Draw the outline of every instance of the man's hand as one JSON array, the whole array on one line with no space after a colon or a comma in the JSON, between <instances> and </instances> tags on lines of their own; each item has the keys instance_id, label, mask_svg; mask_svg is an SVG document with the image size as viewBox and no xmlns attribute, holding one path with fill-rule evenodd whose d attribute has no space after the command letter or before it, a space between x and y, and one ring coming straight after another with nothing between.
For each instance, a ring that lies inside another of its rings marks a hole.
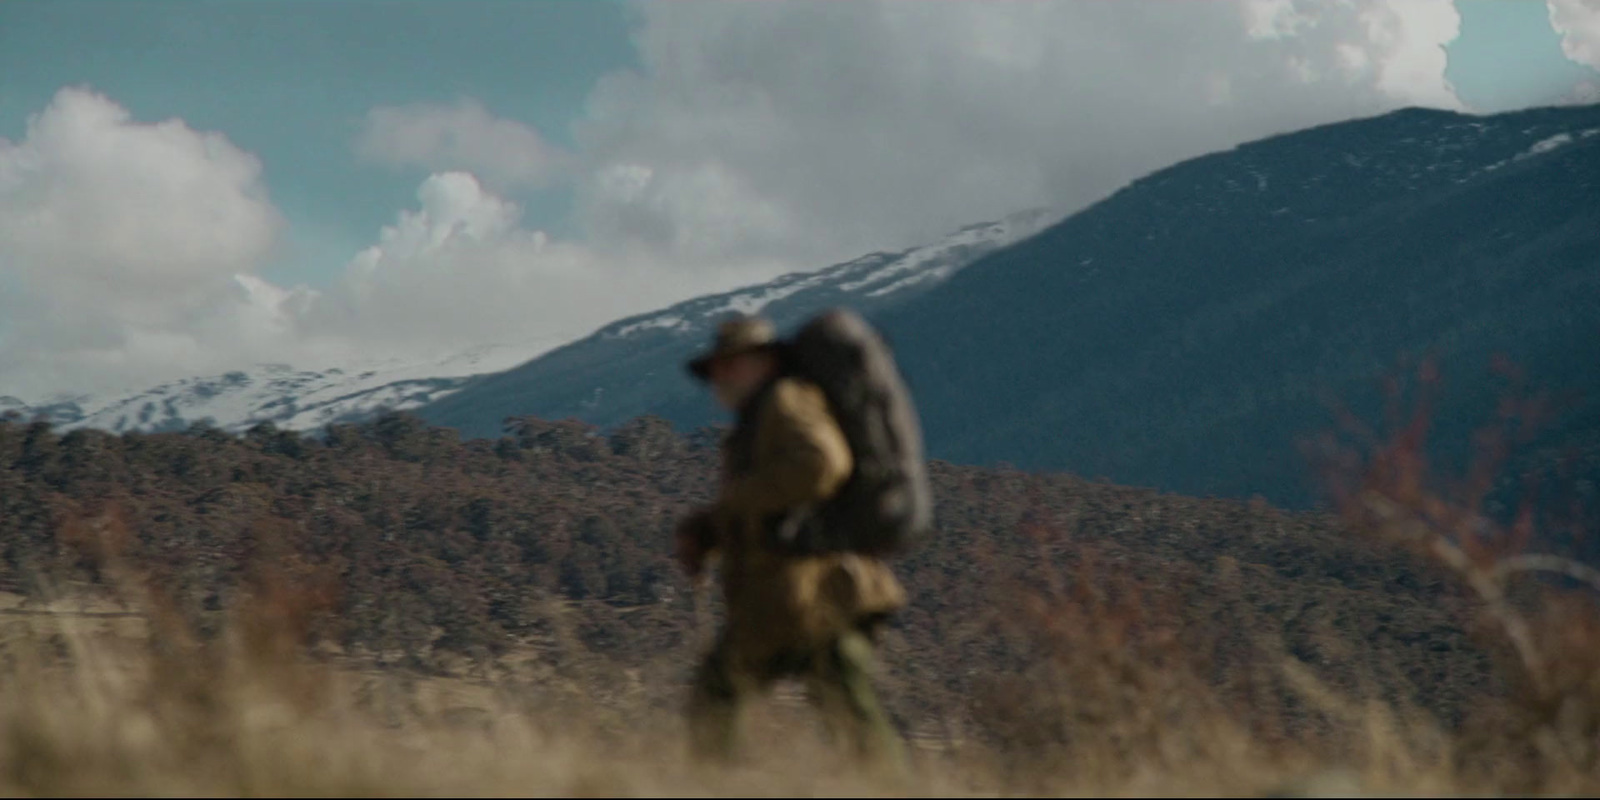
<instances>
[{"instance_id":1,"label":"man's hand","mask_svg":"<svg viewBox=\"0 0 1600 800\"><path fill-rule=\"evenodd\" d=\"M706 557L715 544L716 533L713 521L713 511L709 508L701 508L691 513L678 524L675 533L675 556L680 566L691 579L698 579L702 574Z\"/></svg>"}]
</instances>

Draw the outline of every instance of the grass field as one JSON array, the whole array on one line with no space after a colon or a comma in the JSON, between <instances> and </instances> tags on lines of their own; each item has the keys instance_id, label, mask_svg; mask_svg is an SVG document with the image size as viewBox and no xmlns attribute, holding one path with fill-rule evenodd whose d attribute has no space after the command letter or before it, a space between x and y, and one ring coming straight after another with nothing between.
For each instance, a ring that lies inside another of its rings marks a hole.
<instances>
[{"instance_id":1,"label":"grass field","mask_svg":"<svg viewBox=\"0 0 1600 800\"><path fill-rule=\"evenodd\" d=\"M1458 742L1424 721L1380 704L1347 702L1286 661L1285 670L1312 703L1340 718L1343 746L1327 751L1256 740L1227 713L1210 714L1157 666L1132 664L1115 653L1083 653L1061 677L1060 692L1117 696L1120 702L1051 705L1041 696L1038 708L1121 709L1077 724L1095 735L1079 735L1073 747L1024 759L973 744L924 741L915 750L913 775L893 778L861 772L829 748L796 693L781 690L748 718L751 745L742 764L729 770L698 769L684 759L676 714L626 697L586 698L584 683L535 673L537 659L501 658L493 666L463 662L447 674L419 675L323 650L308 652L292 643L292 612L265 598L241 608L226 634L203 642L170 623L160 609L98 595L68 593L53 603L27 603L17 595L0 595L0 793L19 796L103 795L538 796L1217 796L1473 795L1498 793L1518 784L1493 761L1516 753L1485 754L1462 770ZM1585 795L1598 785L1581 761L1544 758L1538 792Z\"/></svg>"}]
</instances>

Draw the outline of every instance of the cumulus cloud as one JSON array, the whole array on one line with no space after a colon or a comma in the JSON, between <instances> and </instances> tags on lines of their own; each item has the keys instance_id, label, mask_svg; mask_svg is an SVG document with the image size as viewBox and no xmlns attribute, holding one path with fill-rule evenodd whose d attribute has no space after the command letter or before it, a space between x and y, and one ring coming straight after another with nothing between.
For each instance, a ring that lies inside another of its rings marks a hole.
<instances>
[{"instance_id":1,"label":"cumulus cloud","mask_svg":"<svg viewBox=\"0 0 1600 800\"><path fill-rule=\"evenodd\" d=\"M196 132L177 120L141 124L110 99L84 88L65 88L41 112L31 118L21 142L0 141L0 284L7 289L0 298L0 370L9 385L60 385L135 380L177 364L191 366L212 344L196 340L196 331L244 301L232 276L250 273L272 251L283 222L260 184L261 163L216 133Z\"/></svg>"},{"instance_id":2,"label":"cumulus cloud","mask_svg":"<svg viewBox=\"0 0 1600 800\"><path fill-rule=\"evenodd\" d=\"M670 253L682 264L767 260L812 267L870 249L914 244L966 223L1035 205L1073 210L1174 161L1270 134L1408 105L1461 107L1444 76L1444 44L1456 36L1460 20L1449 0L1379 3L1342 0L1239 0L1211 3L1124 2L1034 3L707 3L638 4L640 68L601 81L576 132L585 162L579 185L582 224L593 242L633 241Z\"/></svg>"},{"instance_id":3,"label":"cumulus cloud","mask_svg":"<svg viewBox=\"0 0 1600 800\"><path fill-rule=\"evenodd\" d=\"M0 141L0 391L36 402L47 396L144 388L163 381L275 361L310 368L387 358L420 359L448 355L485 343L520 345L535 350L569 341L616 317L647 310L662 300L756 279L755 273L701 268L688 275L671 269L655 254L620 245L601 252L580 243L559 241L523 225L521 208L465 172L438 172L421 183L415 209L405 210L348 264L343 274L320 289L278 286L256 273L277 245L282 220L261 186L261 163L217 134L195 131L179 120L140 123L114 101L87 89L69 88L32 119L21 142Z\"/></svg>"},{"instance_id":4,"label":"cumulus cloud","mask_svg":"<svg viewBox=\"0 0 1600 800\"><path fill-rule=\"evenodd\" d=\"M26 395L18 386L78 387L92 378L142 383L270 359L305 365L376 356L429 357L485 343L559 343L625 314L789 270L813 269L872 250L913 245L967 224L1035 206L1072 211L1157 168L1263 136L1408 105L1460 107L1444 77L1443 44L1454 38L1460 20L1449 0L1229 0L1225 2L913 3L867 0L851 3L638 3L639 68L609 74L595 87L573 132L577 147L564 153L523 123L497 118L476 101L374 108L355 147L365 160L428 170L416 200L332 281L315 289L277 287L255 274L278 240L279 218L261 187L261 164L222 137L177 122L139 123L104 96L66 90L32 121L21 143L0 142L0 360L0 389ZM506 195L553 182L568 182L575 192L575 240L547 236Z\"/></svg>"},{"instance_id":5,"label":"cumulus cloud","mask_svg":"<svg viewBox=\"0 0 1600 800\"><path fill-rule=\"evenodd\" d=\"M477 100L463 99L454 105L420 104L375 108L369 112L356 148L359 156L372 161L398 166L417 166L431 171L468 170L499 186L544 186L560 175L567 160L566 154L548 142L531 126L494 116Z\"/></svg>"},{"instance_id":6,"label":"cumulus cloud","mask_svg":"<svg viewBox=\"0 0 1600 800\"><path fill-rule=\"evenodd\" d=\"M32 284L78 283L101 299L132 296L138 300L186 290L208 278L250 268L270 249L280 221L259 184L260 164L219 135L193 131L177 121L141 125L130 120L128 112L105 97L84 89L63 89L43 112L30 119L25 139L16 145L0 139L0 238L18 276Z\"/></svg>"},{"instance_id":7,"label":"cumulus cloud","mask_svg":"<svg viewBox=\"0 0 1600 800\"><path fill-rule=\"evenodd\" d=\"M341 280L299 312L302 334L314 340L359 344L369 354L418 357L444 355L487 342L553 346L585 334L612 318L650 309L664 293L696 291L728 278L711 271L689 285L646 254L602 254L582 244L555 240L544 232L522 226L519 206L485 189L473 175L461 171L432 174L418 189L418 208L401 212L395 224L383 228L376 243L353 258Z\"/></svg>"},{"instance_id":8,"label":"cumulus cloud","mask_svg":"<svg viewBox=\"0 0 1600 800\"><path fill-rule=\"evenodd\" d=\"M1561 37L1563 52L1570 60L1600 70L1600 0L1546 0L1552 27Z\"/></svg>"}]
</instances>

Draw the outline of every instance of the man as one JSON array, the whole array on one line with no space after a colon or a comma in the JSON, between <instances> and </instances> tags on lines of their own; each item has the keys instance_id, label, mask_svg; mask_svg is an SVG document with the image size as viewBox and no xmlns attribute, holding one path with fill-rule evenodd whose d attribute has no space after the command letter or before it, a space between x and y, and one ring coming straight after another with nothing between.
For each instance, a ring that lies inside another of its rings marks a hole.
<instances>
[{"instance_id":1,"label":"man","mask_svg":"<svg viewBox=\"0 0 1600 800\"><path fill-rule=\"evenodd\" d=\"M700 757L731 757L742 701L781 678L803 676L831 731L853 738L858 756L903 769L903 746L876 699L869 676L875 628L905 604L905 591L882 561L846 551L805 556L784 545L777 529L829 498L850 476L854 465L849 444L831 415L825 395L815 384L785 373L784 351L769 321L744 316L721 324L713 350L689 363L690 374L710 385L719 403L737 414L737 424L724 441L722 482L715 502L687 518L677 529L678 557L691 577L700 580L709 556L720 558L727 622L717 642L697 670L688 710L693 749Z\"/></svg>"}]
</instances>

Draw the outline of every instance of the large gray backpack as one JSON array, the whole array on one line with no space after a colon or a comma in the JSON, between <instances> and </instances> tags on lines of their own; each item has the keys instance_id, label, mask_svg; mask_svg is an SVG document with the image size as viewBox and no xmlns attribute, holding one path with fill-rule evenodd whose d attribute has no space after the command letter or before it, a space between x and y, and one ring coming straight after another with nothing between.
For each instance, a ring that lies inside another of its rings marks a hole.
<instances>
[{"instance_id":1,"label":"large gray backpack","mask_svg":"<svg viewBox=\"0 0 1600 800\"><path fill-rule=\"evenodd\" d=\"M923 454L920 421L887 344L863 318L848 309L832 309L807 322L786 344L787 372L819 385L853 453L854 473L833 497L810 514L791 543L799 549L811 551L849 551L885 556L905 550L930 531L933 521L931 495Z\"/></svg>"}]
</instances>

